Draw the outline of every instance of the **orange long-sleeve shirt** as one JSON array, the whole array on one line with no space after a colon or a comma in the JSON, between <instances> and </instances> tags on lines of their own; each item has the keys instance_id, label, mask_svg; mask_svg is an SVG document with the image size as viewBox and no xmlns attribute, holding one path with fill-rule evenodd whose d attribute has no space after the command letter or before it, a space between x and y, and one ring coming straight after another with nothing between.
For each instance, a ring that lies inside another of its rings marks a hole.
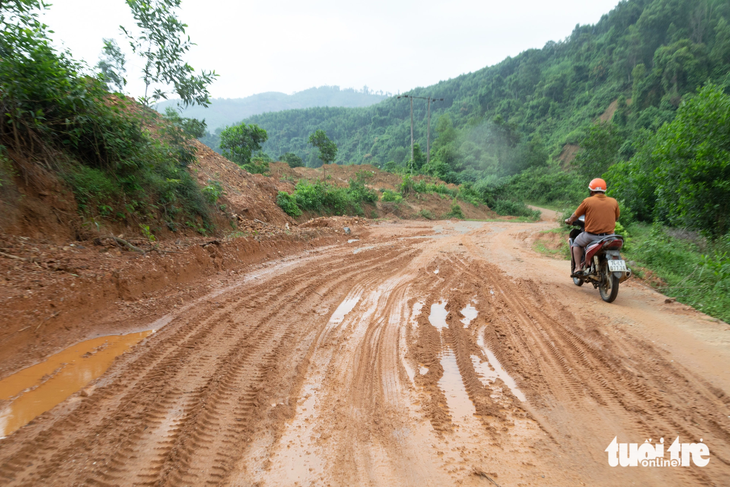
<instances>
[{"instance_id":1,"label":"orange long-sleeve shirt","mask_svg":"<svg viewBox=\"0 0 730 487\"><path fill-rule=\"evenodd\" d=\"M590 233L597 234L614 232L616 222L620 215L619 205L616 200L601 193L598 193L594 195L583 200L583 201L575 212L576 217L585 216L585 230Z\"/></svg>"}]
</instances>

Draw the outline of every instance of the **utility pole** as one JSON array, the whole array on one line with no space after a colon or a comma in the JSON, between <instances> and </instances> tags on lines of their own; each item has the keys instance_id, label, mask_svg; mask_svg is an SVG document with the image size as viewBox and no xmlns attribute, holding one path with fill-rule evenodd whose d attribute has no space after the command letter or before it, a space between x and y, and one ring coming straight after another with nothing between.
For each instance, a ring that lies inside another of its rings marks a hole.
<instances>
[{"instance_id":1,"label":"utility pole","mask_svg":"<svg viewBox=\"0 0 730 487\"><path fill-rule=\"evenodd\" d=\"M428 113L427 120L428 118L427 133L427 165L430 161L430 107L432 101L443 101L445 98L420 97L409 95L401 95L396 98L410 98L411 120L411 174L412 172L412 165L414 162L414 132L413 109L413 99L423 99L428 101Z\"/></svg>"}]
</instances>

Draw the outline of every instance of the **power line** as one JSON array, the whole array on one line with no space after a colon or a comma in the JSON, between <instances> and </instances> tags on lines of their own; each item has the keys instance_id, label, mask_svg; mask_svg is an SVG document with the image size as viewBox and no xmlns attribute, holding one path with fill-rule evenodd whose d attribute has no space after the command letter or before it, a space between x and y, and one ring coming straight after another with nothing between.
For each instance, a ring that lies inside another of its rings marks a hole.
<instances>
[{"instance_id":1,"label":"power line","mask_svg":"<svg viewBox=\"0 0 730 487\"><path fill-rule=\"evenodd\" d=\"M428 100L427 131L427 165L430 161L430 107L432 101L444 101L444 98L421 97L409 95L401 95L396 98L410 98L411 130L411 174L412 172L412 166L414 163L414 132L413 109L413 99L421 99Z\"/></svg>"}]
</instances>

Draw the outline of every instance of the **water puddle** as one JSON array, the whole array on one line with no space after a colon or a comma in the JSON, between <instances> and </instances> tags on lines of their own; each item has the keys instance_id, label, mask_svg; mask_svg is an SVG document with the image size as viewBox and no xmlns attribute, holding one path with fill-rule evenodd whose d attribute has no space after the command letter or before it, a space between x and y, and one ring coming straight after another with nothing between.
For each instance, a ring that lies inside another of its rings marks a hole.
<instances>
[{"instance_id":1,"label":"water puddle","mask_svg":"<svg viewBox=\"0 0 730 487\"><path fill-rule=\"evenodd\" d=\"M359 239L349 239L348 242L348 244L359 241Z\"/></svg>"},{"instance_id":2,"label":"water puddle","mask_svg":"<svg viewBox=\"0 0 730 487\"><path fill-rule=\"evenodd\" d=\"M431 309L429 317L429 320L432 325L439 329L447 328L448 324L446 323L446 319L448 312L445 308L447 304L447 301L441 301L438 303L434 303L431 305Z\"/></svg>"},{"instance_id":3,"label":"water puddle","mask_svg":"<svg viewBox=\"0 0 730 487\"><path fill-rule=\"evenodd\" d=\"M353 249L353 254L356 254L360 252L365 250L369 250L374 248L374 246L366 246L364 247L360 247L354 250Z\"/></svg>"},{"instance_id":4,"label":"water puddle","mask_svg":"<svg viewBox=\"0 0 730 487\"><path fill-rule=\"evenodd\" d=\"M471 322L478 316L478 312L475 307L474 308L470 302L465 308L461 310L461 314L465 317L460 321L464 324L464 328L467 328Z\"/></svg>"},{"instance_id":5,"label":"water puddle","mask_svg":"<svg viewBox=\"0 0 730 487\"><path fill-rule=\"evenodd\" d=\"M0 438L3 438L25 425L39 415L51 409L104 373L115 358L155 331L149 330L133 334L101 337L82 342L50 357L43 362L20 371L0 381L0 400L12 400L9 406L0 411Z\"/></svg>"},{"instance_id":6,"label":"water puddle","mask_svg":"<svg viewBox=\"0 0 730 487\"><path fill-rule=\"evenodd\" d=\"M458 368L455 355L451 349L447 348L443 352L441 359L441 364L444 370L442 378L439 381L439 387L443 390L447 400L448 407L453 419L474 415L476 411L474 406L470 399L463 383L461 375Z\"/></svg>"},{"instance_id":7,"label":"water puddle","mask_svg":"<svg viewBox=\"0 0 730 487\"><path fill-rule=\"evenodd\" d=\"M330 329L337 326L342 323L346 315L353 310L357 303L359 302L361 296L362 295L358 294L353 297L347 298L343 301L340 304L331 316L327 325L327 328Z\"/></svg>"},{"instance_id":8,"label":"water puddle","mask_svg":"<svg viewBox=\"0 0 730 487\"><path fill-rule=\"evenodd\" d=\"M506 371L493 353L484 344L483 338L480 336L478 339L478 344L487 357L488 361L482 362L480 358L472 355L471 357L474 368L484 385L492 384L497 378L501 379L510 389L513 395L523 402L525 402L526 398L523 392L519 390L513 378Z\"/></svg>"},{"instance_id":9,"label":"water puddle","mask_svg":"<svg viewBox=\"0 0 730 487\"><path fill-rule=\"evenodd\" d=\"M434 272L434 274L439 274L439 269L436 269Z\"/></svg>"}]
</instances>

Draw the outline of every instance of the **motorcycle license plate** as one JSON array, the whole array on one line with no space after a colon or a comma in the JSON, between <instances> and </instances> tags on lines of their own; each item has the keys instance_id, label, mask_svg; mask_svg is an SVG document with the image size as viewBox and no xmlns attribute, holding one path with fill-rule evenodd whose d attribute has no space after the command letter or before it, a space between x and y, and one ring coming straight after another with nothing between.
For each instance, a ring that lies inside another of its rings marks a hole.
<instances>
[{"instance_id":1,"label":"motorcycle license plate","mask_svg":"<svg viewBox=\"0 0 730 487\"><path fill-rule=\"evenodd\" d=\"M627 272L628 270L626 266L626 264L624 260L608 260L608 266L610 271L613 272Z\"/></svg>"}]
</instances>

